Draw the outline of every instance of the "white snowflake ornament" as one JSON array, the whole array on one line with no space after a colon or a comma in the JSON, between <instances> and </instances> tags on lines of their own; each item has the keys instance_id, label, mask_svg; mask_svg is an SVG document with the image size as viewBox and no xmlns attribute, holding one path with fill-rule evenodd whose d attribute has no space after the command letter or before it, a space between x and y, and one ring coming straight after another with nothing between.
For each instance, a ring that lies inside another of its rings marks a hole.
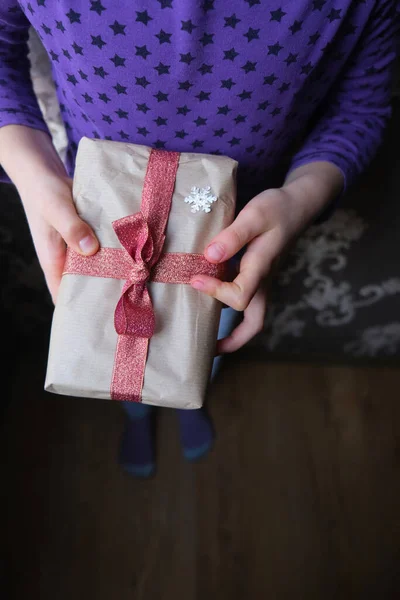
<instances>
[{"instance_id":1,"label":"white snowflake ornament","mask_svg":"<svg viewBox=\"0 0 400 600\"><path fill-rule=\"evenodd\" d=\"M191 212L196 213L200 211L207 213L211 212L211 205L217 201L217 197L212 193L210 185L204 188L193 186L191 189L190 195L184 199L185 203L191 204Z\"/></svg>"}]
</instances>

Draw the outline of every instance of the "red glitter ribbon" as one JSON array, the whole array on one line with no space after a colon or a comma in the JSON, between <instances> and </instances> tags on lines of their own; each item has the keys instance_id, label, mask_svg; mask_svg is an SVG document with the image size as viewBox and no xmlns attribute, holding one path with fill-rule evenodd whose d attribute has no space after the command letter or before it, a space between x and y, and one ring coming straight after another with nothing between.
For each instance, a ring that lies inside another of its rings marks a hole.
<instances>
[{"instance_id":1,"label":"red glitter ribbon","mask_svg":"<svg viewBox=\"0 0 400 600\"><path fill-rule=\"evenodd\" d=\"M149 339L153 336L155 328L155 316L147 285L148 281L177 284L182 283L187 284L196 274L204 274L219 278L223 276L224 266L209 264L203 255L178 253L161 254L165 239L165 232L171 205L180 153L151 150L142 195L141 211L113 222L113 227L123 249L102 248L93 256L85 257L68 248L63 274L76 274L88 276L123 279L125 283L114 313L114 324L118 337L111 387L111 398L115 400L133 401L140 402L147 356Z\"/></svg>"}]
</instances>

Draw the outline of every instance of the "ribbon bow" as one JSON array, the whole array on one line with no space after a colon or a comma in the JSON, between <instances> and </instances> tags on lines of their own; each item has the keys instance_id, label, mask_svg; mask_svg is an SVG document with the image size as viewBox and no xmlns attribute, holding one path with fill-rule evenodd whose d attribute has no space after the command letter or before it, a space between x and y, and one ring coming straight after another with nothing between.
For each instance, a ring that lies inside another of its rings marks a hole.
<instances>
[{"instance_id":1,"label":"ribbon bow","mask_svg":"<svg viewBox=\"0 0 400 600\"><path fill-rule=\"evenodd\" d=\"M114 319L115 330L120 335L129 335L148 339L153 336L155 328L155 316L150 296L147 288L147 284L152 266L157 262L164 242L164 237L155 245L148 223L142 212L134 214L113 222L113 228L121 244L131 259L131 270L123 288L122 293L115 310Z\"/></svg>"}]
</instances>

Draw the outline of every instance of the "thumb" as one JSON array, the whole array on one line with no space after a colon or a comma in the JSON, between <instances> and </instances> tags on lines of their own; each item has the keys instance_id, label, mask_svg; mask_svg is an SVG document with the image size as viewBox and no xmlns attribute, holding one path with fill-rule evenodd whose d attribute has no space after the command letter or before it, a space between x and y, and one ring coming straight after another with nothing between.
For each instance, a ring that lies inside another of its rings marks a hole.
<instances>
[{"instance_id":1,"label":"thumb","mask_svg":"<svg viewBox=\"0 0 400 600\"><path fill-rule=\"evenodd\" d=\"M78 216L72 197L65 197L56 202L52 202L46 209L46 216L49 223L57 230L68 245L77 252L84 255L91 255L98 251L99 243L91 227Z\"/></svg>"},{"instance_id":2,"label":"thumb","mask_svg":"<svg viewBox=\"0 0 400 600\"><path fill-rule=\"evenodd\" d=\"M264 220L260 218L258 211L254 209L249 205L241 211L233 223L216 236L207 247L205 251L205 256L210 262L215 263L226 261L235 255L252 240L259 235L264 232L265 228Z\"/></svg>"}]
</instances>

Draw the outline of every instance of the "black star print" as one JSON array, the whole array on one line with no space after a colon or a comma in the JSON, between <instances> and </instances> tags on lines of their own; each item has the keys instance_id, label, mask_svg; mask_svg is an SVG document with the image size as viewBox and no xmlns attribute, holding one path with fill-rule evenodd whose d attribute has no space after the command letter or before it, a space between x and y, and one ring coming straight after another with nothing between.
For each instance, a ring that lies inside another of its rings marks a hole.
<instances>
[{"instance_id":1,"label":"black star print","mask_svg":"<svg viewBox=\"0 0 400 600\"><path fill-rule=\"evenodd\" d=\"M260 29L252 29L250 26L249 29L244 35L244 37L247 37L249 43L250 41L259 39L259 35Z\"/></svg>"},{"instance_id":2,"label":"black star print","mask_svg":"<svg viewBox=\"0 0 400 600\"><path fill-rule=\"evenodd\" d=\"M145 137L150 133L147 129L146 127L137 127L137 132L139 135L143 135Z\"/></svg>"},{"instance_id":3,"label":"black star print","mask_svg":"<svg viewBox=\"0 0 400 600\"><path fill-rule=\"evenodd\" d=\"M193 30L197 28L198 27L194 25L191 20L187 21L181 21L181 30L184 31L189 32L187 33L192 34Z\"/></svg>"},{"instance_id":4,"label":"black star print","mask_svg":"<svg viewBox=\"0 0 400 600\"><path fill-rule=\"evenodd\" d=\"M218 111L217 114L219 114L228 115L229 111L230 113L232 109L229 108L228 105L224 105L226 106L222 106L218 107Z\"/></svg>"},{"instance_id":5,"label":"black star print","mask_svg":"<svg viewBox=\"0 0 400 600\"><path fill-rule=\"evenodd\" d=\"M262 126L261 123L258 123L258 124L252 127L251 130L254 133L258 133L260 130Z\"/></svg>"},{"instance_id":6,"label":"black star print","mask_svg":"<svg viewBox=\"0 0 400 600\"><path fill-rule=\"evenodd\" d=\"M256 71L256 67L257 63L255 62L253 62L247 61L247 63L241 67L245 72L247 74L250 72Z\"/></svg>"},{"instance_id":7,"label":"black star print","mask_svg":"<svg viewBox=\"0 0 400 600\"><path fill-rule=\"evenodd\" d=\"M27 8L31 14L34 14L35 11L34 10L31 4L32 3L28 3Z\"/></svg>"},{"instance_id":8,"label":"black star print","mask_svg":"<svg viewBox=\"0 0 400 600\"><path fill-rule=\"evenodd\" d=\"M189 52L185 54L180 53L180 62L185 63L190 65L191 63L195 58L196 57L192 56L190 52Z\"/></svg>"},{"instance_id":9,"label":"black star print","mask_svg":"<svg viewBox=\"0 0 400 600\"><path fill-rule=\"evenodd\" d=\"M298 54L295 54L289 53L288 57L286 58L284 62L289 66L290 66L290 64L297 62L297 60Z\"/></svg>"},{"instance_id":10,"label":"black star print","mask_svg":"<svg viewBox=\"0 0 400 600\"><path fill-rule=\"evenodd\" d=\"M125 32L126 25L120 24L116 19L113 24L109 26L113 31L114 32L114 36L119 35L126 35Z\"/></svg>"},{"instance_id":11,"label":"black star print","mask_svg":"<svg viewBox=\"0 0 400 600\"><path fill-rule=\"evenodd\" d=\"M161 140L157 140L154 145L155 148L161 149L165 148L165 146L166 142Z\"/></svg>"},{"instance_id":12,"label":"black star print","mask_svg":"<svg viewBox=\"0 0 400 600\"><path fill-rule=\"evenodd\" d=\"M136 55L139 56L140 56L145 59L152 53L150 52L149 52L146 45L142 45L144 46L135 46L136 50Z\"/></svg>"},{"instance_id":13,"label":"black star print","mask_svg":"<svg viewBox=\"0 0 400 600\"><path fill-rule=\"evenodd\" d=\"M191 109L188 108L187 105L183 105L185 106L179 107L177 109L177 113L178 115L181 114L185 116L190 112L191 112Z\"/></svg>"},{"instance_id":14,"label":"black star print","mask_svg":"<svg viewBox=\"0 0 400 600\"><path fill-rule=\"evenodd\" d=\"M211 75L213 66L211 65L203 64L198 70L202 75L209 74Z\"/></svg>"},{"instance_id":15,"label":"black star print","mask_svg":"<svg viewBox=\"0 0 400 600\"><path fill-rule=\"evenodd\" d=\"M243 91L242 93L237 95L241 100L242 101L249 99L251 99L252 93L252 91L248 91L244 90Z\"/></svg>"},{"instance_id":16,"label":"black star print","mask_svg":"<svg viewBox=\"0 0 400 600\"><path fill-rule=\"evenodd\" d=\"M127 134L122 130L118 132L118 133L122 139L128 140L129 139L129 135Z\"/></svg>"},{"instance_id":17,"label":"black star print","mask_svg":"<svg viewBox=\"0 0 400 600\"><path fill-rule=\"evenodd\" d=\"M239 145L241 141L241 138L239 138L233 137L229 142L230 146L232 147L236 145Z\"/></svg>"},{"instance_id":18,"label":"black star print","mask_svg":"<svg viewBox=\"0 0 400 600\"><path fill-rule=\"evenodd\" d=\"M92 45L96 46L100 49L102 49L106 44L106 43L101 37L101 35L95 36L91 35L92 41Z\"/></svg>"},{"instance_id":19,"label":"black star print","mask_svg":"<svg viewBox=\"0 0 400 600\"><path fill-rule=\"evenodd\" d=\"M307 75L312 71L313 67L312 63L310 62L307 63L307 64L303 66L301 70L301 74L305 74Z\"/></svg>"},{"instance_id":20,"label":"black star print","mask_svg":"<svg viewBox=\"0 0 400 600\"><path fill-rule=\"evenodd\" d=\"M276 21L280 23L282 19L287 13L281 10L283 9L281 8L278 9L273 11L270 11L271 16L270 21Z\"/></svg>"},{"instance_id":21,"label":"black star print","mask_svg":"<svg viewBox=\"0 0 400 600\"><path fill-rule=\"evenodd\" d=\"M75 54L83 55L83 47L79 46L75 41L72 45L73 51L74 49Z\"/></svg>"},{"instance_id":22,"label":"black star print","mask_svg":"<svg viewBox=\"0 0 400 600\"><path fill-rule=\"evenodd\" d=\"M264 84L267 85L271 85L278 79L273 73L269 75L264 77Z\"/></svg>"},{"instance_id":23,"label":"black star print","mask_svg":"<svg viewBox=\"0 0 400 600\"><path fill-rule=\"evenodd\" d=\"M199 41L201 42L203 46L205 46L209 44L213 44L214 43L213 40L214 34L210 34L204 33L202 37Z\"/></svg>"},{"instance_id":24,"label":"black star print","mask_svg":"<svg viewBox=\"0 0 400 600\"><path fill-rule=\"evenodd\" d=\"M275 116L279 115L281 113L282 109L283 108L279 108L277 107L272 110L270 114L274 117Z\"/></svg>"},{"instance_id":25,"label":"black star print","mask_svg":"<svg viewBox=\"0 0 400 600\"><path fill-rule=\"evenodd\" d=\"M89 120L86 114L85 113L81 113L81 115L85 122L89 122Z\"/></svg>"},{"instance_id":26,"label":"black star print","mask_svg":"<svg viewBox=\"0 0 400 600\"><path fill-rule=\"evenodd\" d=\"M162 9L167 8L173 8L172 5L172 0L158 0L158 1L160 4Z\"/></svg>"},{"instance_id":27,"label":"black star print","mask_svg":"<svg viewBox=\"0 0 400 600\"><path fill-rule=\"evenodd\" d=\"M293 35L294 34L302 29L302 25L303 21L301 21L295 20L293 24L289 27L289 31L290 29Z\"/></svg>"},{"instance_id":28,"label":"black star print","mask_svg":"<svg viewBox=\"0 0 400 600\"><path fill-rule=\"evenodd\" d=\"M127 94L127 87L123 86L118 83L114 86L113 85L113 89L115 89L118 95L123 94Z\"/></svg>"},{"instance_id":29,"label":"black star print","mask_svg":"<svg viewBox=\"0 0 400 600\"><path fill-rule=\"evenodd\" d=\"M161 75L165 74L169 74L170 65L164 65L164 64L160 62L158 66L153 68L156 70L157 70L158 74Z\"/></svg>"},{"instance_id":30,"label":"black star print","mask_svg":"<svg viewBox=\"0 0 400 600\"><path fill-rule=\"evenodd\" d=\"M37 4L38 6L42 6L45 7L45 0L37 0Z\"/></svg>"},{"instance_id":31,"label":"black star print","mask_svg":"<svg viewBox=\"0 0 400 600\"><path fill-rule=\"evenodd\" d=\"M102 2L98 0L91 0L91 6L90 10L96 12L100 17L104 10L106 10L104 6L100 3Z\"/></svg>"},{"instance_id":32,"label":"black star print","mask_svg":"<svg viewBox=\"0 0 400 600\"><path fill-rule=\"evenodd\" d=\"M177 131L174 133L176 134L175 137L178 138L183 139L189 134L186 132L182 129L183 130Z\"/></svg>"},{"instance_id":33,"label":"black star print","mask_svg":"<svg viewBox=\"0 0 400 600\"><path fill-rule=\"evenodd\" d=\"M115 54L116 55L112 58L109 59L114 63L115 68L116 67L125 67L125 64L126 58L120 57L119 55Z\"/></svg>"},{"instance_id":34,"label":"black star print","mask_svg":"<svg viewBox=\"0 0 400 600\"><path fill-rule=\"evenodd\" d=\"M271 103L267 100L263 102L258 104L258 110L262 110L265 111L266 109L270 104Z\"/></svg>"},{"instance_id":35,"label":"black star print","mask_svg":"<svg viewBox=\"0 0 400 600\"><path fill-rule=\"evenodd\" d=\"M245 2L249 4L250 8L258 4L260 4L260 0L245 0Z\"/></svg>"},{"instance_id":36,"label":"black star print","mask_svg":"<svg viewBox=\"0 0 400 600\"><path fill-rule=\"evenodd\" d=\"M252 146L246 147L246 151L247 153L251 153L254 152L254 151L256 147L253 144Z\"/></svg>"},{"instance_id":37,"label":"black star print","mask_svg":"<svg viewBox=\"0 0 400 600\"><path fill-rule=\"evenodd\" d=\"M313 0L313 11L319 10L321 13L322 9L326 3L326 0Z\"/></svg>"},{"instance_id":38,"label":"black star print","mask_svg":"<svg viewBox=\"0 0 400 600\"><path fill-rule=\"evenodd\" d=\"M230 78L226 80L221 80L221 88L225 88L229 90L235 85L236 85L236 82L235 82Z\"/></svg>"},{"instance_id":39,"label":"black star print","mask_svg":"<svg viewBox=\"0 0 400 600\"><path fill-rule=\"evenodd\" d=\"M68 50L64 49L63 50L63 55L69 60L73 59L72 58Z\"/></svg>"},{"instance_id":40,"label":"black star print","mask_svg":"<svg viewBox=\"0 0 400 600\"><path fill-rule=\"evenodd\" d=\"M109 115L107 115L103 114L102 116L102 120L108 123L108 124L112 124L113 122L113 121Z\"/></svg>"},{"instance_id":41,"label":"black star print","mask_svg":"<svg viewBox=\"0 0 400 600\"><path fill-rule=\"evenodd\" d=\"M99 93L98 95L100 100L107 104L107 103L111 101L111 99L106 95L108 94L103 93Z\"/></svg>"},{"instance_id":42,"label":"black star print","mask_svg":"<svg viewBox=\"0 0 400 600\"><path fill-rule=\"evenodd\" d=\"M62 32L63 34L66 30L62 22L60 21L56 21L56 28Z\"/></svg>"},{"instance_id":43,"label":"black star print","mask_svg":"<svg viewBox=\"0 0 400 600\"><path fill-rule=\"evenodd\" d=\"M171 41L170 39L172 35L172 33L167 33L163 30L161 29L159 33L154 36L158 38L160 44L167 43L171 43Z\"/></svg>"},{"instance_id":44,"label":"black star print","mask_svg":"<svg viewBox=\"0 0 400 600\"><path fill-rule=\"evenodd\" d=\"M43 26L41 26L43 30L46 35L52 35L51 28L50 28L44 24L41 25Z\"/></svg>"},{"instance_id":45,"label":"black star print","mask_svg":"<svg viewBox=\"0 0 400 600\"><path fill-rule=\"evenodd\" d=\"M199 116L194 122L198 128L200 126L206 125L207 121L208 120Z\"/></svg>"},{"instance_id":46,"label":"black star print","mask_svg":"<svg viewBox=\"0 0 400 600\"><path fill-rule=\"evenodd\" d=\"M215 130L214 131L214 137L218 137L223 138L221 137L227 133L227 131L222 128L221 129Z\"/></svg>"},{"instance_id":47,"label":"black star print","mask_svg":"<svg viewBox=\"0 0 400 600\"><path fill-rule=\"evenodd\" d=\"M157 126L162 126L167 125L167 118L163 118L159 116L158 118L153 121L155 122Z\"/></svg>"},{"instance_id":48,"label":"black star print","mask_svg":"<svg viewBox=\"0 0 400 600\"><path fill-rule=\"evenodd\" d=\"M59 58L58 54L57 54L52 50L51 49L50 54L52 61L57 62L59 62Z\"/></svg>"},{"instance_id":49,"label":"black star print","mask_svg":"<svg viewBox=\"0 0 400 600\"><path fill-rule=\"evenodd\" d=\"M88 79L88 75L81 70L78 71L78 72L80 76L83 80L87 80Z\"/></svg>"},{"instance_id":50,"label":"black star print","mask_svg":"<svg viewBox=\"0 0 400 600\"><path fill-rule=\"evenodd\" d=\"M203 146L204 142L204 141L195 139L192 145L193 149L200 148Z\"/></svg>"},{"instance_id":51,"label":"black star print","mask_svg":"<svg viewBox=\"0 0 400 600\"><path fill-rule=\"evenodd\" d=\"M207 92L201 91L200 93L196 95L196 98L198 98L200 102L204 101L208 101L210 100L210 96L211 92Z\"/></svg>"},{"instance_id":52,"label":"black star print","mask_svg":"<svg viewBox=\"0 0 400 600\"><path fill-rule=\"evenodd\" d=\"M150 17L147 10L143 11L136 11L137 19L136 17L136 22L140 22L144 24L146 26L148 25L149 21L153 20L152 17Z\"/></svg>"},{"instance_id":53,"label":"black star print","mask_svg":"<svg viewBox=\"0 0 400 600\"><path fill-rule=\"evenodd\" d=\"M330 22L332 22L336 20L340 20L341 16L341 9L331 9L331 10L327 18L328 18Z\"/></svg>"},{"instance_id":54,"label":"black star print","mask_svg":"<svg viewBox=\"0 0 400 600\"><path fill-rule=\"evenodd\" d=\"M238 55L239 53L234 50L236 49L232 48L230 50L224 51L224 60L230 60L233 62Z\"/></svg>"},{"instance_id":55,"label":"black star print","mask_svg":"<svg viewBox=\"0 0 400 600\"><path fill-rule=\"evenodd\" d=\"M67 81L73 84L74 86L77 85L78 82L76 78L73 74L67 74Z\"/></svg>"},{"instance_id":56,"label":"black star print","mask_svg":"<svg viewBox=\"0 0 400 600\"><path fill-rule=\"evenodd\" d=\"M204 0L203 3L203 8L204 12L206 12L214 9L214 1L216 0Z\"/></svg>"},{"instance_id":57,"label":"black star print","mask_svg":"<svg viewBox=\"0 0 400 600\"><path fill-rule=\"evenodd\" d=\"M121 109L117 109L119 110L115 111L118 116L118 117L122 119L122 118L127 119L129 114L128 112Z\"/></svg>"},{"instance_id":58,"label":"black star print","mask_svg":"<svg viewBox=\"0 0 400 600\"><path fill-rule=\"evenodd\" d=\"M146 77L142 76L144 77L135 77L136 81L136 85L143 87L145 89L150 83L146 78Z\"/></svg>"},{"instance_id":59,"label":"black star print","mask_svg":"<svg viewBox=\"0 0 400 600\"><path fill-rule=\"evenodd\" d=\"M283 48L283 46L281 46L278 42L273 45L268 45L268 49L269 49L268 55L273 55L277 56L279 53Z\"/></svg>"},{"instance_id":60,"label":"black star print","mask_svg":"<svg viewBox=\"0 0 400 600\"><path fill-rule=\"evenodd\" d=\"M168 94L164 93L160 91L158 91L158 93L154 95L158 102L168 101Z\"/></svg>"},{"instance_id":61,"label":"black star print","mask_svg":"<svg viewBox=\"0 0 400 600\"><path fill-rule=\"evenodd\" d=\"M284 82L278 89L281 94L288 90L290 87L290 83Z\"/></svg>"},{"instance_id":62,"label":"black star print","mask_svg":"<svg viewBox=\"0 0 400 600\"><path fill-rule=\"evenodd\" d=\"M143 112L145 114L151 109L144 103L140 104L136 103L137 109L139 112Z\"/></svg>"},{"instance_id":63,"label":"black star print","mask_svg":"<svg viewBox=\"0 0 400 600\"><path fill-rule=\"evenodd\" d=\"M103 67L93 67L94 69L94 73L95 75L101 77L103 80L108 74L109 73L105 71Z\"/></svg>"},{"instance_id":64,"label":"black star print","mask_svg":"<svg viewBox=\"0 0 400 600\"><path fill-rule=\"evenodd\" d=\"M309 36L309 40L308 45L315 45L316 41L317 42L321 36L322 35L318 32L317 32L312 35Z\"/></svg>"},{"instance_id":65,"label":"black star print","mask_svg":"<svg viewBox=\"0 0 400 600\"><path fill-rule=\"evenodd\" d=\"M72 9L70 9L70 10L66 15L69 20L71 24L76 23L80 24L81 23L80 19L81 15L81 13L76 12Z\"/></svg>"},{"instance_id":66,"label":"black star print","mask_svg":"<svg viewBox=\"0 0 400 600\"><path fill-rule=\"evenodd\" d=\"M191 83L187 80L188 81L180 82L179 83L179 90L189 91L192 86L193 88L193 84Z\"/></svg>"},{"instance_id":67,"label":"black star print","mask_svg":"<svg viewBox=\"0 0 400 600\"><path fill-rule=\"evenodd\" d=\"M225 16L225 23L224 27L230 27L234 29L236 28L236 26L241 20L236 17L236 14L231 15L233 16L226 18Z\"/></svg>"},{"instance_id":68,"label":"black star print","mask_svg":"<svg viewBox=\"0 0 400 600\"><path fill-rule=\"evenodd\" d=\"M84 99L86 103L93 103L93 98L88 94L86 93L81 96L84 98Z\"/></svg>"},{"instance_id":69,"label":"black star print","mask_svg":"<svg viewBox=\"0 0 400 600\"><path fill-rule=\"evenodd\" d=\"M236 123L237 124L244 122L247 120L247 116L239 114L234 120Z\"/></svg>"}]
</instances>

